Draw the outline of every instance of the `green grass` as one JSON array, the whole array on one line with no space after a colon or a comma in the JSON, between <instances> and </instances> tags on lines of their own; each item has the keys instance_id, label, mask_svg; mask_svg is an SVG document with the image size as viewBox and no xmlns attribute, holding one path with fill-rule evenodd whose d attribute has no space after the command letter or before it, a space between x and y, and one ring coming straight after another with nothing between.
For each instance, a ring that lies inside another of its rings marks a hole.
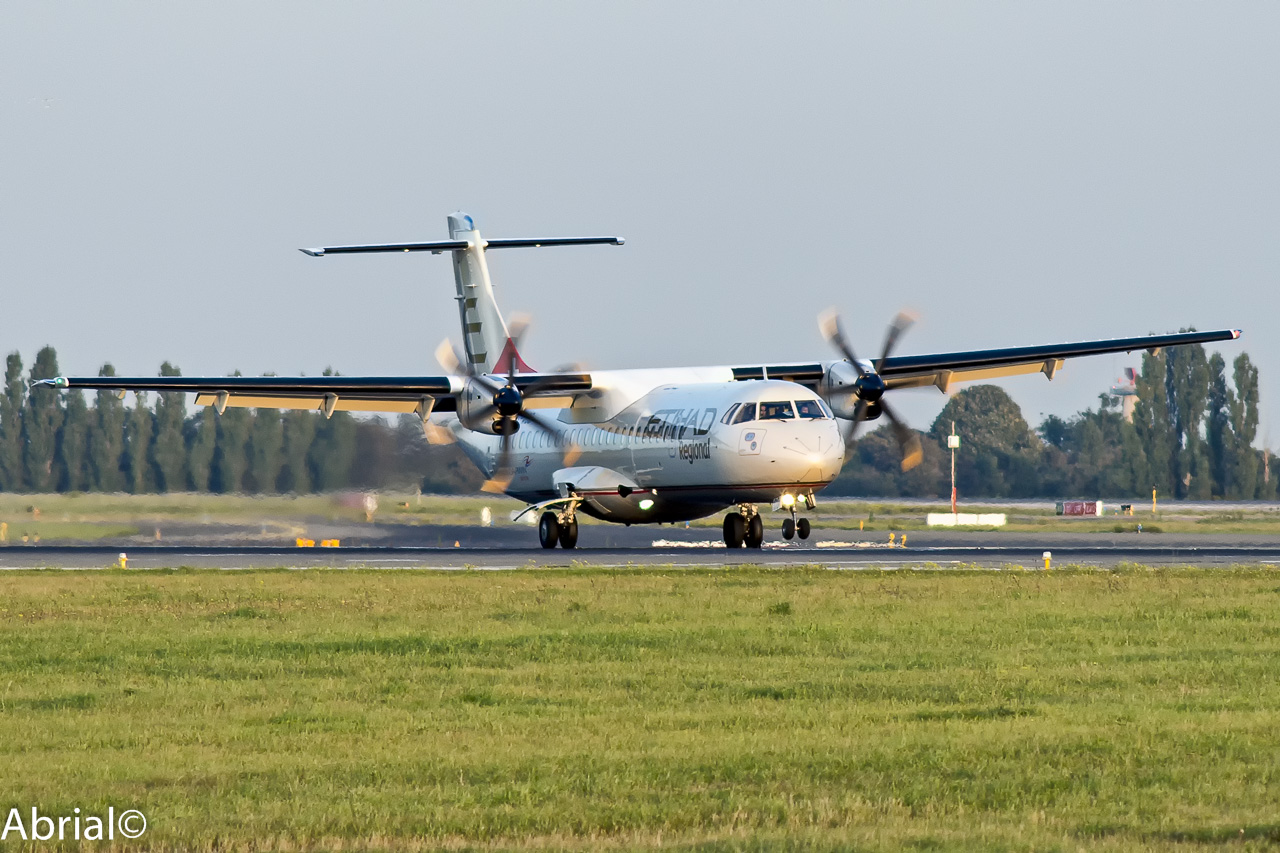
<instances>
[{"instance_id":1,"label":"green grass","mask_svg":"<svg viewBox=\"0 0 1280 853\"><path fill-rule=\"evenodd\" d=\"M8 801L52 813L136 806L150 821L144 846L202 849L576 848L966 850L1262 849L1280 842L1280 572L1264 570L1069 572L839 572L748 569L430 573L367 571L4 573L0 578L0 767Z\"/></svg>"}]
</instances>

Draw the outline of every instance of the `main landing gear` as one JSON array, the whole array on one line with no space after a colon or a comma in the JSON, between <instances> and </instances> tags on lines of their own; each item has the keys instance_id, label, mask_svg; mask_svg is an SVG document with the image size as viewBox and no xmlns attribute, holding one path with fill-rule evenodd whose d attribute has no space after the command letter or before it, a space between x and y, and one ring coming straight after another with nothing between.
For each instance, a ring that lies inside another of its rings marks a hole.
<instances>
[{"instance_id":1,"label":"main landing gear","mask_svg":"<svg viewBox=\"0 0 1280 853\"><path fill-rule=\"evenodd\" d=\"M569 512L562 515L552 511L544 511L540 518L538 527L540 544L545 549L554 549L558 543L563 549L572 549L576 547L578 536L578 524L575 513Z\"/></svg>"},{"instance_id":2,"label":"main landing gear","mask_svg":"<svg viewBox=\"0 0 1280 853\"><path fill-rule=\"evenodd\" d=\"M725 516L723 528L724 542L728 548L739 548L745 546L751 548L761 548L764 540L764 532L763 521L754 505L741 505L742 512L731 512Z\"/></svg>"}]
</instances>

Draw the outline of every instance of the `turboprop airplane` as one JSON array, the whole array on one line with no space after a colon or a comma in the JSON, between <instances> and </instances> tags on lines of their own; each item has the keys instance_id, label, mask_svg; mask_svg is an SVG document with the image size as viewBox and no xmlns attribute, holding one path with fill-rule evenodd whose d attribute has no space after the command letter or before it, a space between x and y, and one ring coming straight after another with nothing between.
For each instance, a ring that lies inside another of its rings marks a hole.
<instances>
[{"instance_id":1,"label":"turboprop airplane","mask_svg":"<svg viewBox=\"0 0 1280 853\"><path fill-rule=\"evenodd\" d=\"M409 377L60 377L35 383L70 388L196 393L198 405L213 405L220 415L228 407L320 410L328 418L336 411L416 413L430 438L454 440L489 479L483 488L521 499L538 519L539 542L545 548L574 548L578 540L578 513L625 525L687 521L725 511L722 536L728 548L761 547L766 535L759 505L772 504L785 511L783 538L808 538L816 494L837 477L863 422L886 416L902 449L904 469L920 462L920 439L894 412L884 394L890 390L934 386L945 393L961 382L1040 372L1052 380L1067 358L1237 339L1239 329L910 356L892 355L911 318L900 314L891 325L877 360L859 360L833 312L822 316L819 327L841 358L814 362L648 369L535 371L520 357L519 346L524 324L507 324L497 306L485 256L492 249L624 243L617 237L485 240L464 212L448 216L450 240L301 249L309 256L387 252L451 253L464 346L460 357L446 340L436 352L446 375Z\"/></svg>"}]
</instances>

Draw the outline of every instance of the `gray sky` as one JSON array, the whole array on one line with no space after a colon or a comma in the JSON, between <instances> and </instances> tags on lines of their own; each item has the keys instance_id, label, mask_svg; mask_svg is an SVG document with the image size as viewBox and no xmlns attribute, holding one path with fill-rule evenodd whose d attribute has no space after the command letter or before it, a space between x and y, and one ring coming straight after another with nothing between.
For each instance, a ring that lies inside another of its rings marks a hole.
<instances>
[{"instance_id":1,"label":"gray sky","mask_svg":"<svg viewBox=\"0 0 1280 853\"><path fill-rule=\"evenodd\" d=\"M489 260L503 309L534 315L524 355L537 368L575 360L598 368L827 358L814 316L837 305L861 355L874 356L893 312L906 305L922 315L900 354L1222 327L1244 328L1242 343L1222 347L1229 360L1246 349L1261 369L1264 435L1276 424L1280 345L1270 333L1280 259L1279 56L1280 6L1273 4L1074 3L1064 4L424 3L8 4L0 15L0 268L6 295L2 347L30 358L46 342L57 347L64 373L93 373L106 360L123 372L152 375L166 358L190 375L244 373L438 374L431 352L442 337L459 338L448 257L424 255L306 258L297 246L445 238L445 214L465 209L488 237L622 234L627 246L492 252ZM1136 356L1075 360L1051 383L1036 375L1002 382L1032 422L1089 407ZM926 429L946 398L931 390L893 396L915 426Z\"/></svg>"}]
</instances>

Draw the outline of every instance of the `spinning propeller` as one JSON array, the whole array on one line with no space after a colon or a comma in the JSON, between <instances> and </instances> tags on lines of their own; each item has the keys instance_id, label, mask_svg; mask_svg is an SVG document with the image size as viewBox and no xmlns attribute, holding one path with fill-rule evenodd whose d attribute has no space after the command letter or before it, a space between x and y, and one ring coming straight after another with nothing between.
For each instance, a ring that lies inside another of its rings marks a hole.
<instances>
[{"instance_id":1,"label":"spinning propeller","mask_svg":"<svg viewBox=\"0 0 1280 853\"><path fill-rule=\"evenodd\" d=\"M873 370L868 370L860 363L845 336L838 316L833 309L819 316L819 326L824 336L845 358L857 373L857 378L852 387L852 392L858 400L852 418L853 424L846 440L846 452L850 450L861 422L866 420L870 407L876 405L889 419L903 456L902 470L910 470L922 461L922 448L917 434L898 417L886 401L882 399L886 386L879 372L904 332L913 324L915 317L905 312L899 312L888 329L880 358L873 365Z\"/></svg>"},{"instance_id":2,"label":"spinning propeller","mask_svg":"<svg viewBox=\"0 0 1280 853\"><path fill-rule=\"evenodd\" d=\"M521 420L548 434L565 452L564 465L572 465L581 454L576 444L569 442L545 419L525 409L525 396L534 396L546 386L541 382L534 382L523 390L515 383L517 355L520 341L529 324L524 320L514 320L510 325L511 343L504 351L506 382L499 386L487 376L477 373L471 365L463 365L452 345L447 339L437 348L436 357L442 367L452 375L464 377L468 383L474 383L492 397L488 404L469 413L468 420L482 423L491 421L493 433L500 436L498 457L493 476L480 487L483 491L501 493L509 486L514 473L511 463L512 436L518 431Z\"/></svg>"}]
</instances>

